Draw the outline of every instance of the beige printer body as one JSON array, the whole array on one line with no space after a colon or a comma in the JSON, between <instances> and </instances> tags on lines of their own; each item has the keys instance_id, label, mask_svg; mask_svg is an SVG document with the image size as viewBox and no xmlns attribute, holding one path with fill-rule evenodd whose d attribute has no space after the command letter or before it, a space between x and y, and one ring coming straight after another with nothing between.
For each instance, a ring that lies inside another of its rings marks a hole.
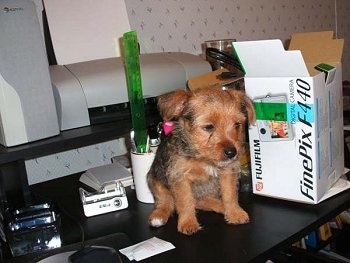
<instances>
[{"instance_id":1,"label":"beige printer body","mask_svg":"<svg viewBox=\"0 0 350 263\"><path fill-rule=\"evenodd\" d=\"M53 87L59 122L60 130L66 130L80 127L90 125L89 109L113 105L124 104L128 102L128 95L125 72L123 62L121 58L109 58L105 59L101 59L67 65L56 65L50 66L50 74ZM211 71L211 65L199 56L181 52L169 52L163 53L140 54L140 60L141 74L143 93L144 98L152 98L173 90L186 88L188 79Z\"/></svg>"}]
</instances>

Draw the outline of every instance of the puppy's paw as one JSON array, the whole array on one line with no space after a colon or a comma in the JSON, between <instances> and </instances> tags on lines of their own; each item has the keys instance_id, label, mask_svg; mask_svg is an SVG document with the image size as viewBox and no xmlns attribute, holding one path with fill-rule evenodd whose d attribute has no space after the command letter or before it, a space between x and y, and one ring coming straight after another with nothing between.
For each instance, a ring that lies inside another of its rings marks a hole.
<instances>
[{"instance_id":1,"label":"puppy's paw","mask_svg":"<svg viewBox=\"0 0 350 263\"><path fill-rule=\"evenodd\" d=\"M244 224L249 223L249 216L247 212L246 212L241 208L237 208L225 214L225 219L227 223L232 224L236 224L236 225L240 224Z\"/></svg>"},{"instance_id":2,"label":"puppy's paw","mask_svg":"<svg viewBox=\"0 0 350 263\"><path fill-rule=\"evenodd\" d=\"M154 227L160 227L164 225L165 225L166 221L165 223L164 220L160 218L149 218L149 225L153 226Z\"/></svg>"},{"instance_id":3,"label":"puppy's paw","mask_svg":"<svg viewBox=\"0 0 350 263\"><path fill-rule=\"evenodd\" d=\"M150 226L156 227L160 227L166 224L169 218L169 216L160 210L154 210L149 217L148 221Z\"/></svg>"},{"instance_id":4,"label":"puppy's paw","mask_svg":"<svg viewBox=\"0 0 350 263\"><path fill-rule=\"evenodd\" d=\"M202 227L201 227L196 219L187 219L189 220L185 220L178 223L178 231L186 235L191 235L202 229Z\"/></svg>"}]
</instances>

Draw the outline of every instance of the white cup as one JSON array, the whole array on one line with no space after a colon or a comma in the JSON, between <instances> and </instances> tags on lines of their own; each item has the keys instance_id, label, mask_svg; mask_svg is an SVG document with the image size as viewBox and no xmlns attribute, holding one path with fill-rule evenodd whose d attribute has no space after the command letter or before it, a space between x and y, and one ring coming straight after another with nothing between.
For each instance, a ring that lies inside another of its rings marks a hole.
<instances>
[{"instance_id":1,"label":"white cup","mask_svg":"<svg viewBox=\"0 0 350 263\"><path fill-rule=\"evenodd\" d=\"M147 174L153 162L155 155L154 153L137 153L131 152L131 160L132 170L134 181L136 193L136 196L139 201L145 203L154 203L154 199L152 194L148 186L147 179Z\"/></svg>"}]
</instances>

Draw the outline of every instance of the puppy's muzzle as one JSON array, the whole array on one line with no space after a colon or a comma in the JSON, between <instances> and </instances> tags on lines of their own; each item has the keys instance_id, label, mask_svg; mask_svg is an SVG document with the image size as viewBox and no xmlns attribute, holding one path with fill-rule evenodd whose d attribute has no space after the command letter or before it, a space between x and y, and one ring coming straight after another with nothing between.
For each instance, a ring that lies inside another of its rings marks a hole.
<instances>
[{"instance_id":1,"label":"puppy's muzzle","mask_svg":"<svg viewBox=\"0 0 350 263\"><path fill-rule=\"evenodd\" d=\"M227 158L230 159L234 158L237 154L237 151L235 147L228 147L224 149L224 153Z\"/></svg>"}]
</instances>

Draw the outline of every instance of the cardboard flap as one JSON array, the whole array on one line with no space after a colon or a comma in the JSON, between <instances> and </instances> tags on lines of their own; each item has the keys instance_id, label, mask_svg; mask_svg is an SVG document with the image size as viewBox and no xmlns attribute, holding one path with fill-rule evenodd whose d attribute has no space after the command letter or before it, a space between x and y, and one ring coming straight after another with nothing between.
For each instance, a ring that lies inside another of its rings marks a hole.
<instances>
[{"instance_id":1,"label":"cardboard flap","mask_svg":"<svg viewBox=\"0 0 350 263\"><path fill-rule=\"evenodd\" d=\"M308 71L301 53L299 50L287 51L285 50L281 40L276 39L274 40L265 40L253 41L233 42L232 44L234 51L239 59L245 71L247 77L284 77L299 76L308 77L309 73Z\"/></svg>"},{"instance_id":2,"label":"cardboard flap","mask_svg":"<svg viewBox=\"0 0 350 263\"><path fill-rule=\"evenodd\" d=\"M305 62L313 64L324 63L332 63L330 62L340 63L341 62L344 43L344 39L333 39L333 31L324 31L322 32L300 33L292 35L289 47L289 50L301 50Z\"/></svg>"},{"instance_id":3,"label":"cardboard flap","mask_svg":"<svg viewBox=\"0 0 350 263\"><path fill-rule=\"evenodd\" d=\"M188 88L192 91L198 89L206 87L220 87L233 85L234 82L238 81L243 78L242 77L222 78L221 79L220 75L225 72L229 72L229 70L225 69L220 69L198 76L189 79L187 83Z\"/></svg>"}]
</instances>

